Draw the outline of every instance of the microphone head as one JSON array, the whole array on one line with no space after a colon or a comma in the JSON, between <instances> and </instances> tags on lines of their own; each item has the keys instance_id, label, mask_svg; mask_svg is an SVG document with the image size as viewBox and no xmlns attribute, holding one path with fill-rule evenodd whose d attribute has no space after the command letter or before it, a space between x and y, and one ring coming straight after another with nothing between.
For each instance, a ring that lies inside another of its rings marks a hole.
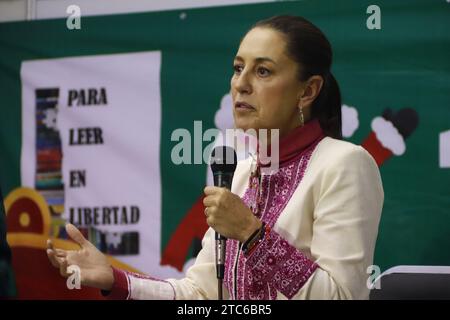
<instances>
[{"instance_id":1,"label":"microphone head","mask_svg":"<svg viewBox=\"0 0 450 320\"><path fill-rule=\"evenodd\" d=\"M227 146L218 146L213 149L211 156L211 167L213 175L220 174L233 174L236 168L237 164L237 157L234 148Z\"/></svg>"}]
</instances>

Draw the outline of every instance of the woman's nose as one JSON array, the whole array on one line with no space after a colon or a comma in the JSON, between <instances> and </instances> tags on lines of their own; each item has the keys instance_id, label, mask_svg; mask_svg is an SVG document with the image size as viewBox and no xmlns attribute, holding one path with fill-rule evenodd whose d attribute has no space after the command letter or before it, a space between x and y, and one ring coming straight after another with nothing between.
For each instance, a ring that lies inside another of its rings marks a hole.
<instances>
[{"instance_id":1,"label":"woman's nose","mask_svg":"<svg viewBox=\"0 0 450 320\"><path fill-rule=\"evenodd\" d=\"M249 78L249 76L246 72L242 72L235 80L234 83L235 89L240 93L245 93L250 94L252 91L252 87L251 82Z\"/></svg>"}]
</instances>

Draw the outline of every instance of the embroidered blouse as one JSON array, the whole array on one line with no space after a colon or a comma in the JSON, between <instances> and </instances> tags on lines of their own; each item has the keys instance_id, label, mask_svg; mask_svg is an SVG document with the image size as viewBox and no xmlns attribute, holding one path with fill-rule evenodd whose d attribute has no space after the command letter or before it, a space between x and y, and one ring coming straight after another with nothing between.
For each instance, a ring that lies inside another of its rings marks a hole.
<instances>
[{"instance_id":1,"label":"embroidered blouse","mask_svg":"<svg viewBox=\"0 0 450 320\"><path fill-rule=\"evenodd\" d=\"M373 158L362 147L324 136L317 120L312 120L302 127L296 128L280 141L278 170L273 171L265 170L269 165L263 165L251 158L239 162L234 176L232 189L267 227L264 237L248 255L243 253L241 244L237 240L227 239L224 287L224 298L229 299L367 299L369 294L366 269L372 264L375 244L384 196L379 170ZM107 297L113 299L217 299L217 281L215 272L214 231L210 228L203 238L202 247L193 266L188 269L185 278L161 280L120 270L113 269L115 282L112 290Z\"/></svg>"}]
</instances>

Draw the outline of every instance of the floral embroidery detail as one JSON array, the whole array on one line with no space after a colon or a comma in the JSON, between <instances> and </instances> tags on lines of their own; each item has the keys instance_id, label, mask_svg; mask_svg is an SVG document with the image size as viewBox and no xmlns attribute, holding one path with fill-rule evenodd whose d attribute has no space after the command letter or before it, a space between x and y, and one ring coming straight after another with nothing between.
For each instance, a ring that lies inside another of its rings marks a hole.
<instances>
[{"instance_id":1,"label":"floral embroidery detail","mask_svg":"<svg viewBox=\"0 0 450 320\"><path fill-rule=\"evenodd\" d=\"M234 269L235 265L234 264L236 261L236 257L239 245L240 245L238 241L229 239L226 242L225 268L225 271L223 283L228 290L230 295L230 299L235 299L234 294L234 286L233 279L235 278L234 273Z\"/></svg>"},{"instance_id":2,"label":"floral embroidery detail","mask_svg":"<svg viewBox=\"0 0 450 320\"><path fill-rule=\"evenodd\" d=\"M259 275L260 283L271 281L272 286L283 294L290 300L306 282L310 276L318 266L298 250L283 239L275 231L271 230L264 240L255 251L250 256L246 258L246 265L250 273ZM247 279L249 287L248 297L244 299L253 299L251 295L260 290L258 285L253 289L252 282Z\"/></svg>"},{"instance_id":3,"label":"floral embroidery detail","mask_svg":"<svg viewBox=\"0 0 450 320\"><path fill-rule=\"evenodd\" d=\"M227 240L225 275L224 284L228 289L231 299L252 299L261 300L276 299L278 290L288 298L292 298L304 284L318 266L272 230L248 258L239 249L239 241L231 239ZM299 158L280 167L276 173L270 174L262 174L260 182L260 196L255 186L259 185L257 176L250 176L249 186L243 195L242 199L255 215L272 228L302 179L312 153L319 141L317 141L305 150ZM235 274L236 264L237 262L237 274Z\"/></svg>"}]
</instances>

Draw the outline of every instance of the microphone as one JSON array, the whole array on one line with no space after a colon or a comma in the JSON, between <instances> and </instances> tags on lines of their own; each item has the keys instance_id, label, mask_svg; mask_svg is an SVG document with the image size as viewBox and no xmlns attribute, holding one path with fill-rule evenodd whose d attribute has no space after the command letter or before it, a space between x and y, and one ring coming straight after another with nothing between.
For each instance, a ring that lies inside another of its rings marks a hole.
<instances>
[{"instance_id":1,"label":"microphone","mask_svg":"<svg viewBox=\"0 0 450 320\"><path fill-rule=\"evenodd\" d=\"M218 146L213 149L211 156L211 168L213 175L214 185L218 187L224 187L230 190L234 173L237 163L237 158L235 150L231 147L227 146ZM225 237L216 232L215 234L216 244L216 267L217 279L219 279L219 299L221 299L221 292L222 288L221 283L224 277L225 263L226 239Z\"/></svg>"}]
</instances>

